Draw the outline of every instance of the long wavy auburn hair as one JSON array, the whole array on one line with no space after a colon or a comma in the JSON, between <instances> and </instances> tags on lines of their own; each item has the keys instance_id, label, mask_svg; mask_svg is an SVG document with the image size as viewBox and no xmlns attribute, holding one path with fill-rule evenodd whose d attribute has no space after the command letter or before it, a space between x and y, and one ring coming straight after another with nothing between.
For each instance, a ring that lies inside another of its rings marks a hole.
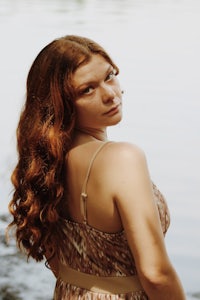
<instances>
[{"instance_id":1,"label":"long wavy auburn hair","mask_svg":"<svg viewBox=\"0 0 200 300\"><path fill-rule=\"evenodd\" d=\"M44 257L47 246L54 254L56 247L56 233L61 213L63 202L68 200L64 198L67 182L65 166L65 162L66 156L70 148L73 137L73 132L76 122L76 113L74 103L76 95L72 82L72 76L79 66L88 63L93 54L98 54L105 58L118 72L118 69L109 56L102 47L93 41L87 38L70 35L55 40L42 49L34 61L27 76L26 101L19 122L17 130L17 140L18 162L12 174L11 179L14 188L13 197L9 204L9 210L13 217L13 221L9 224L8 229L13 228L16 236L17 243L20 249L24 251L28 257L32 257L37 261L41 261Z\"/></svg>"}]
</instances>

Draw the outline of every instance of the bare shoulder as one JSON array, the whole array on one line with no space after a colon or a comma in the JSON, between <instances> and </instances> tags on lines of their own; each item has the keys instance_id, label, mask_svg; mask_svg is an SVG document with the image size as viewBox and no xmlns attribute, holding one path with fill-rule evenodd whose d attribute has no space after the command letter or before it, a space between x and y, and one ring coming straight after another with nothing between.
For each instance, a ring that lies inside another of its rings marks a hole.
<instances>
[{"instance_id":1,"label":"bare shoulder","mask_svg":"<svg viewBox=\"0 0 200 300\"><path fill-rule=\"evenodd\" d=\"M100 168L104 167L103 168L104 174L106 174L110 184L113 183L121 185L121 182L127 182L131 181L131 185L133 182L138 182L142 178L146 177L150 178L146 156L143 150L137 145L126 142L115 142L109 144L104 150L105 155L101 155L101 164Z\"/></svg>"},{"instance_id":2,"label":"bare shoulder","mask_svg":"<svg viewBox=\"0 0 200 300\"><path fill-rule=\"evenodd\" d=\"M103 170L104 174L107 171L118 172L122 167L124 168L133 164L140 164L145 162L146 160L144 152L140 147L134 144L127 142L113 142L111 141L103 145L102 142L91 142L80 146L75 148L70 151L70 155L68 156L68 163L69 161L69 157L73 160L73 164L75 163L79 165L81 164L85 168L88 164L94 154L99 148L102 145L103 146L95 159L95 165L98 170Z\"/></svg>"},{"instance_id":3,"label":"bare shoulder","mask_svg":"<svg viewBox=\"0 0 200 300\"><path fill-rule=\"evenodd\" d=\"M109 144L105 149L105 155L101 156L104 161L101 166L106 182L113 194L115 199L120 199L124 201L124 195L126 199L132 199L132 195L137 193L135 191L144 190L144 187L150 187L150 176L147 163L145 154L143 150L137 145L125 142L115 142ZM137 194L141 194L138 191Z\"/></svg>"},{"instance_id":4,"label":"bare shoulder","mask_svg":"<svg viewBox=\"0 0 200 300\"><path fill-rule=\"evenodd\" d=\"M115 165L117 162L117 166L119 166L122 164L124 165L128 164L133 163L133 164L145 162L146 161L146 157L144 151L138 146L134 144L126 142L111 142L108 147L105 148L106 153L105 157L105 161L110 164L113 162Z\"/></svg>"}]
</instances>

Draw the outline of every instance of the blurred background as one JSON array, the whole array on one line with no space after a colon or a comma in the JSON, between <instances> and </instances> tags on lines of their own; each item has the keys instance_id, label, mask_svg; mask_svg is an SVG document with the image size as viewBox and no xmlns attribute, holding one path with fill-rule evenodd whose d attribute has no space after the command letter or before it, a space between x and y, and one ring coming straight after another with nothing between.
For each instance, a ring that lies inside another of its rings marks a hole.
<instances>
[{"instance_id":1,"label":"blurred background","mask_svg":"<svg viewBox=\"0 0 200 300\"><path fill-rule=\"evenodd\" d=\"M123 121L117 126L109 129L110 139L127 141L138 144L146 153L152 179L166 197L171 213L171 226L166 237L166 243L169 255L183 283L188 299L200 299L200 135L200 0L194 0L4 0L0 0L0 35L1 39L0 54L0 197L0 300L24 299L35 300L51 300L55 281L50 271L44 267L44 263L36 263L31 260L28 264L22 255L18 253L13 243L8 247L5 242L4 230L9 220L7 206L12 194L10 176L16 162L16 147L15 132L21 109L24 102L26 77L31 64L40 50L55 38L70 34L82 35L93 39L105 47L121 70L119 77L122 87L125 91L123 107L124 114Z\"/></svg>"}]
</instances>

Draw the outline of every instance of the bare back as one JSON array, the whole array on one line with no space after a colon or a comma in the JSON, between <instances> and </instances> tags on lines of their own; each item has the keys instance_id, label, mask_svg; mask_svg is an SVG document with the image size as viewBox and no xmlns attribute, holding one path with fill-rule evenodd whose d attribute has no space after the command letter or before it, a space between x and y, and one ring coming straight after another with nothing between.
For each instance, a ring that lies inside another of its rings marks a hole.
<instances>
[{"instance_id":1,"label":"bare back","mask_svg":"<svg viewBox=\"0 0 200 300\"><path fill-rule=\"evenodd\" d=\"M109 183L111 179L111 166L109 166L109 158L111 150L109 147L111 143L107 142L95 142L97 141L84 144L74 148L69 153L67 163L68 196L66 201L68 202L68 214L71 220L80 223L84 222L83 208L85 199L86 221L90 226L105 232L118 232L122 230L122 223L110 188L109 187ZM88 197L81 197L81 193L86 193Z\"/></svg>"}]
</instances>

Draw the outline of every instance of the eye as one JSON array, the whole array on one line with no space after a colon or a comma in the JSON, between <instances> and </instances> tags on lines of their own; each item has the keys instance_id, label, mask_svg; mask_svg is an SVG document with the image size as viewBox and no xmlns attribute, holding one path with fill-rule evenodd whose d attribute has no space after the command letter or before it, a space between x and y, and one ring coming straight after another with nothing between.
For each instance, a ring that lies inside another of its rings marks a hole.
<instances>
[{"instance_id":1,"label":"eye","mask_svg":"<svg viewBox=\"0 0 200 300\"><path fill-rule=\"evenodd\" d=\"M91 94L93 92L94 88L90 86L86 88L81 91L81 94L86 95Z\"/></svg>"},{"instance_id":2,"label":"eye","mask_svg":"<svg viewBox=\"0 0 200 300\"><path fill-rule=\"evenodd\" d=\"M116 70L112 69L114 70L110 71L106 78L106 81L108 81L112 79L116 76Z\"/></svg>"}]
</instances>

